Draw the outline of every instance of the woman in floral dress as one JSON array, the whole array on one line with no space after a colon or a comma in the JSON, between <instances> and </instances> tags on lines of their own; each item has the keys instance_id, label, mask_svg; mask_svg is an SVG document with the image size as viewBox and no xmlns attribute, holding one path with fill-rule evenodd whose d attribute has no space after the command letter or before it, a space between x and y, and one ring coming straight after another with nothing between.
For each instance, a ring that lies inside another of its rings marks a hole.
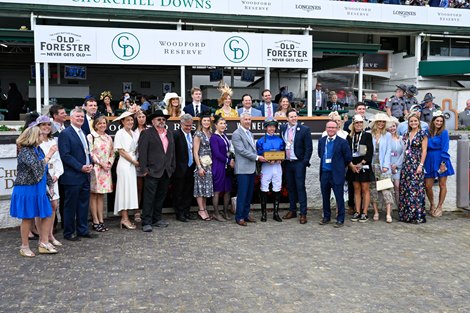
<instances>
[{"instance_id":1,"label":"woman in floral dress","mask_svg":"<svg viewBox=\"0 0 470 313\"><path fill-rule=\"evenodd\" d=\"M111 170L114 159L113 141L111 137L105 133L107 126L107 120L105 116L101 116L94 120L93 127L94 131L87 136L89 143L91 155L94 163L94 166L90 176L90 209L93 222L93 229L98 232L103 232L109 230L104 223L103 212L104 194L113 192Z\"/></svg>"},{"instance_id":2,"label":"woman in floral dress","mask_svg":"<svg viewBox=\"0 0 470 313\"><path fill-rule=\"evenodd\" d=\"M423 168L426 157L428 140L426 134L421 128L419 119L416 113L411 113L408 117L408 131L403 137L405 148L405 153L400 178L400 184L399 191L400 195L399 208L399 220L404 222L415 223L426 223L425 202L425 191L424 172Z\"/></svg>"},{"instance_id":3,"label":"woman in floral dress","mask_svg":"<svg viewBox=\"0 0 470 313\"><path fill-rule=\"evenodd\" d=\"M210 221L211 219L206 209L206 198L214 196L213 187L211 166L212 164L212 160L210 142L212 132L211 116L202 116L199 121L198 129L195 133L193 143L194 153L194 158L197 168L194 174L194 179L195 181L193 194L197 201L199 209L198 214L202 220Z\"/></svg>"}]
</instances>

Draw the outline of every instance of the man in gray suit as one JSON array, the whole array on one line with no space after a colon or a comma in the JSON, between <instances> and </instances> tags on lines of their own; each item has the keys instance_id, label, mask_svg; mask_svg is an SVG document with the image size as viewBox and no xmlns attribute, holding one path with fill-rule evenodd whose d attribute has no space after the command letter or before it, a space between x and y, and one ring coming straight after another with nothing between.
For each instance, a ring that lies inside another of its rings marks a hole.
<instances>
[{"instance_id":1,"label":"man in gray suit","mask_svg":"<svg viewBox=\"0 0 470 313\"><path fill-rule=\"evenodd\" d=\"M242 113L240 119L240 127L232 134L232 142L235 152L235 173L237 177L238 188L237 193L236 216L235 214L236 223L241 226L247 226L247 222L255 222L255 220L249 216L251 201L253 193L256 167L256 161L264 162L266 161L263 156L258 156L253 135L250 131L251 121L251 116L246 113Z\"/></svg>"},{"instance_id":2,"label":"man in gray suit","mask_svg":"<svg viewBox=\"0 0 470 313\"><path fill-rule=\"evenodd\" d=\"M138 147L140 168L144 176L143 205L142 210L142 230L145 232L152 232L152 226L163 227L167 227L168 223L162 219L162 208L167 192L170 179L176 167L174 137L171 131L166 129L166 120L170 116L164 114L161 110L157 110L147 118L151 121L153 127L147 129L142 132L139 138Z\"/></svg>"},{"instance_id":3,"label":"man in gray suit","mask_svg":"<svg viewBox=\"0 0 470 313\"><path fill-rule=\"evenodd\" d=\"M252 99L251 95L247 94L246 94L242 96L242 103L243 107L237 110L238 111L238 115L240 116L244 113L246 113L253 117L261 117L263 116L261 111L252 107Z\"/></svg>"},{"instance_id":4,"label":"man in gray suit","mask_svg":"<svg viewBox=\"0 0 470 313\"><path fill-rule=\"evenodd\" d=\"M326 110L327 108L327 103L328 97L325 92L322 91L322 84L318 82L317 82L315 90L313 90L313 103L315 107L315 110Z\"/></svg>"}]
</instances>

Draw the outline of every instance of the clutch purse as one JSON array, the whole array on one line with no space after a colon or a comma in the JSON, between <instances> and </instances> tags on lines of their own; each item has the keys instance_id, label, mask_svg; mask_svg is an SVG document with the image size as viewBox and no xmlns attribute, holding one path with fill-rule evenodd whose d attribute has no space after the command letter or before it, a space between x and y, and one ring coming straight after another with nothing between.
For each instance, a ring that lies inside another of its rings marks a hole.
<instances>
[{"instance_id":1,"label":"clutch purse","mask_svg":"<svg viewBox=\"0 0 470 313\"><path fill-rule=\"evenodd\" d=\"M365 145L359 145L359 149L358 150L359 156L365 156L367 153L367 146Z\"/></svg>"},{"instance_id":2,"label":"clutch purse","mask_svg":"<svg viewBox=\"0 0 470 313\"><path fill-rule=\"evenodd\" d=\"M387 178L376 181L376 185L377 191L380 191L393 188L394 186L392 181L390 178Z\"/></svg>"},{"instance_id":3,"label":"clutch purse","mask_svg":"<svg viewBox=\"0 0 470 313\"><path fill-rule=\"evenodd\" d=\"M212 161L211 156L207 155L200 157L201 166L202 165L204 167L210 166L212 163Z\"/></svg>"},{"instance_id":4,"label":"clutch purse","mask_svg":"<svg viewBox=\"0 0 470 313\"><path fill-rule=\"evenodd\" d=\"M285 158L285 151L268 151L263 153L263 157L268 161L275 161L284 160Z\"/></svg>"}]
</instances>

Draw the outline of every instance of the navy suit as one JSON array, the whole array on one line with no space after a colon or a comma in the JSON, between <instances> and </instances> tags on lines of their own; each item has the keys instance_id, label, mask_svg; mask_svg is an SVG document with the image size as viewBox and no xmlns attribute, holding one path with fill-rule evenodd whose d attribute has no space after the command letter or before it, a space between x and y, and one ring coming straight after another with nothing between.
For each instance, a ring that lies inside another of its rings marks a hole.
<instances>
[{"instance_id":1,"label":"navy suit","mask_svg":"<svg viewBox=\"0 0 470 313\"><path fill-rule=\"evenodd\" d=\"M259 108L257 109L261 111L262 115L262 116L266 117L267 112L265 112L265 108L266 104L263 102ZM278 104L271 102L272 111L272 115L274 118L275 112L279 111L278 110Z\"/></svg>"},{"instance_id":2,"label":"navy suit","mask_svg":"<svg viewBox=\"0 0 470 313\"><path fill-rule=\"evenodd\" d=\"M194 110L194 108L193 103L189 103L191 104L186 105L183 110L185 113L189 114L194 117L196 116ZM200 114L210 114L211 112L211 108L201 103L200 106Z\"/></svg>"},{"instance_id":3,"label":"navy suit","mask_svg":"<svg viewBox=\"0 0 470 313\"><path fill-rule=\"evenodd\" d=\"M290 205L289 210L295 214L297 210L297 202L299 202L301 215L307 215L307 201L305 185L306 173L306 168L310 166L310 160L313 150L310 128L299 123L295 127L295 133L293 145L293 150L297 160L292 161L288 160L285 161L285 175L287 183L289 195ZM286 132L288 124L281 125L280 131L285 142L287 143L288 134Z\"/></svg>"},{"instance_id":4,"label":"navy suit","mask_svg":"<svg viewBox=\"0 0 470 313\"><path fill-rule=\"evenodd\" d=\"M343 194L346 170L345 169L352 159L351 150L346 139L342 139L338 135L332 143L333 147L333 151L328 153L328 157L331 157L331 169L327 170L324 170L325 160L326 156L325 149L328 136L325 136L318 141L318 156L321 160L320 165L320 180L323 203L323 219L329 221L331 218L331 212L330 203L331 189L333 189L337 204L338 211L337 222L344 223L345 213L344 198Z\"/></svg>"},{"instance_id":5,"label":"navy suit","mask_svg":"<svg viewBox=\"0 0 470 313\"><path fill-rule=\"evenodd\" d=\"M71 126L65 129L59 134L58 145L60 155L64 168L64 172L61 176L60 184L64 186L65 193L64 210L64 238L71 238L75 234L81 236L88 234L88 215L90 191L90 174L81 172L83 165L86 165L86 155L80 138L74 128ZM88 145L86 138L85 143ZM91 157L88 155L90 162Z\"/></svg>"}]
</instances>

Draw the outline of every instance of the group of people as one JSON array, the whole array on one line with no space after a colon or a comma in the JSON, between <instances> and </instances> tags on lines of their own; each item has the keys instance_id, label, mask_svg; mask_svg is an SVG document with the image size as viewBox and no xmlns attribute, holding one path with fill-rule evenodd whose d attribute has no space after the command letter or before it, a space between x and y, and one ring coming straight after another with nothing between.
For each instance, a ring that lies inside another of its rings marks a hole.
<instances>
[{"instance_id":1,"label":"group of people","mask_svg":"<svg viewBox=\"0 0 470 313\"><path fill-rule=\"evenodd\" d=\"M36 256L29 246L29 235L34 223L39 231L39 253L57 254L57 246L63 245L53 236L52 227L59 201L63 201L62 220L65 240L73 241L98 237L88 228L88 217L91 212L92 228L96 233L108 231L103 212L104 195L115 190L114 213L121 217L120 227L133 230L139 222L144 232L151 232L154 227L166 227L170 224L162 216L163 204L171 184L176 220L183 222L195 219L225 221L230 219L230 197L234 176L237 183L235 213L235 222L242 227L256 221L250 213L255 176L259 174L261 178L260 198L262 223L267 221L267 203L270 190L273 198L273 220L298 218L301 224L307 223L306 170L309 166L313 148L310 129L298 122L298 113L281 99L279 104L272 103L270 90L262 91L264 102L258 111L251 107L251 95L243 95L243 107L237 111L231 107L232 90L224 85L219 102L220 108L215 115L201 102L202 94L198 87L191 90L192 102L182 108L177 94L171 92L165 97L166 111L158 110L148 114L138 106L133 105L115 119L122 125L113 138L106 133L109 121L104 114L99 115L96 98L88 97L82 107L77 107L70 112L70 127L65 127L66 114L63 106L55 105L50 108L50 117L40 116L27 127L18 139L18 172L11 200L11 215L22 219L21 230L22 245L19 253L27 258ZM318 143L318 155L321 161L320 178L323 201L323 217L320 224L328 224L331 218L330 201L331 189L335 195L338 209L335 227L344 226L345 210L343 195L345 178L351 183L352 198L348 203L356 209L351 221L367 222L367 211L372 197L375 221L379 219L378 206L383 203L387 209L386 221L391 222L391 206L395 200L399 204L399 220L416 223L425 222L424 197L425 192L431 203L431 215L440 216L446 192L446 177L453 174L448 149L449 140L444 117L439 112L434 115L427 131L422 131L418 113L412 112L407 115L407 130L403 136L398 135L399 120L379 112L371 122L365 119L365 104L357 102L352 122L345 122L336 112L332 112L323 137ZM265 135L256 141L250 130L252 116L264 116ZM288 187L289 209L282 219L279 214L280 190L284 180ZM227 126L226 117L238 117L241 122L230 140L225 133ZM180 118L180 128L174 131L167 129L166 122L171 117ZM440 187L439 200L436 206L431 187L437 177ZM198 215L189 212L193 197L198 202ZM117 158L117 180L113 182L111 169ZM207 198L212 198L213 213L207 211ZM285 117L287 122L279 127L276 117ZM193 132L193 119L199 117L197 129ZM392 185L381 186L387 178ZM220 213L219 202L224 209Z\"/></svg>"},{"instance_id":2,"label":"group of people","mask_svg":"<svg viewBox=\"0 0 470 313\"><path fill-rule=\"evenodd\" d=\"M365 103L357 102L355 109L355 114L351 122L344 125L338 114L329 114L332 121L327 123L325 135L318 145L318 152L322 162L320 175L323 199L323 224L328 223L330 218L329 200L331 189L335 193L338 207L337 222L343 222L344 211L343 188L346 179L349 183L349 205L352 216L351 221L368 222L368 211L371 201L374 209L374 221L379 220L379 205L386 209L386 222L392 223L391 209L394 202L398 206L399 220L412 223L426 223L425 198L426 194L430 203L430 214L435 217L442 216L442 208L447 192L446 185L447 177L454 174L449 152L449 134L445 127L445 119L441 111L435 111L429 124L420 120L420 106L413 106L402 123L395 117L382 113L378 113L368 121L365 116L366 108ZM439 195L437 205L434 198L433 186L436 179L439 185ZM402 124L407 126L404 134L399 134L398 130ZM347 166L347 173L343 176L343 170Z\"/></svg>"}]
</instances>

